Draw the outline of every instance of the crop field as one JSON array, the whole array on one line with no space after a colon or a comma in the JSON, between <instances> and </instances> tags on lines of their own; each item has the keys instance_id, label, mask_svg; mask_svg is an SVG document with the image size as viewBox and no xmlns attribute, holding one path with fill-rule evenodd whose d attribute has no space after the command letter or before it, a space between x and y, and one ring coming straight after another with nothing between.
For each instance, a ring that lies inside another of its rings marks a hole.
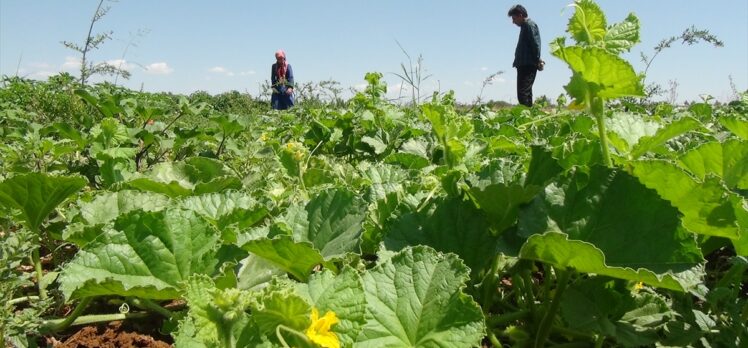
<instances>
[{"instance_id":1,"label":"crop field","mask_svg":"<svg viewBox=\"0 0 748 348\"><path fill-rule=\"evenodd\" d=\"M179 95L133 91L107 83L84 85L66 73L42 82L4 77L0 93L0 347L544 347L742 347L748 343L748 92L726 105L705 101L688 105L640 102L645 93L641 78L621 55L635 44L639 28L635 16L610 26L589 19L603 15L593 2L584 1L569 22L568 37L552 41L552 56L565 62L573 75L557 104L498 108L457 106L452 93L436 94L428 102L399 105L386 100L382 73L367 73L368 87L341 105L301 104L287 111L272 111L266 103L238 93Z\"/></svg>"}]
</instances>

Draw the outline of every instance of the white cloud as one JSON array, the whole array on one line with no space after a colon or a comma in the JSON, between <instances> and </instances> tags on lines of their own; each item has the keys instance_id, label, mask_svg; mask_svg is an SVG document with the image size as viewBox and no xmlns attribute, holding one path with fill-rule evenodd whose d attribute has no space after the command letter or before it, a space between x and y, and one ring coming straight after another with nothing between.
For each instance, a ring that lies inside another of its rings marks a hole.
<instances>
[{"instance_id":1,"label":"white cloud","mask_svg":"<svg viewBox=\"0 0 748 348\"><path fill-rule=\"evenodd\" d=\"M486 67L481 67L480 70L482 71L486 71L489 69Z\"/></svg>"},{"instance_id":2,"label":"white cloud","mask_svg":"<svg viewBox=\"0 0 748 348\"><path fill-rule=\"evenodd\" d=\"M249 71L244 71L239 73L239 76L247 76L254 75L257 73L253 70L247 70Z\"/></svg>"},{"instance_id":3,"label":"white cloud","mask_svg":"<svg viewBox=\"0 0 748 348\"><path fill-rule=\"evenodd\" d=\"M165 75L172 73L174 70L173 68L169 67L167 63L163 62L156 62L158 63L153 63L146 66L145 68L146 72L150 74Z\"/></svg>"},{"instance_id":4,"label":"white cloud","mask_svg":"<svg viewBox=\"0 0 748 348\"><path fill-rule=\"evenodd\" d=\"M61 65L61 70L66 71L76 70L80 70L81 66L81 62L79 58L69 56L65 58L65 62Z\"/></svg>"},{"instance_id":5,"label":"white cloud","mask_svg":"<svg viewBox=\"0 0 748 348\"><path fill-rule=\"evenodd\" d=\"M362 84L357 84L353 86L353 89L359 92L361 92L365 90L368 85L367 83L360 83Z\"/></svg>"},{"instance_id":6,"label":"white cloud","mask_svg":"<svg viewBox=\"0 0 748 348\"><path fill-rule=\"evenodd\" d=\"M207 70L212 73L222 74L226 74L230 72L230 71L225 68L220 66L216 66L209 69Z\"/></svg>"},{"instance_id":7,"label":"white cloud","mask_svg":"<svg viewBox=\"0 0 748 348\"><path fill-rule=\"evenodd\" d=\"M106 61L107 64L118 68L123 69L128 71L134 68L134 64L130 63L123 59L112 59L114 60L110 60Z\"/></svg>"},{"instance_id":8,"label":"white cloud","mask_svg":"<svg viewBox=\"0 0 748 348\"><path fill-rule=\"evenodd\" d=\"M45 79L56 74L57 73L52 71L46 70L39 70L41 71L37 71L31 75L33 77Z\"/></svg>"}]
</instances>

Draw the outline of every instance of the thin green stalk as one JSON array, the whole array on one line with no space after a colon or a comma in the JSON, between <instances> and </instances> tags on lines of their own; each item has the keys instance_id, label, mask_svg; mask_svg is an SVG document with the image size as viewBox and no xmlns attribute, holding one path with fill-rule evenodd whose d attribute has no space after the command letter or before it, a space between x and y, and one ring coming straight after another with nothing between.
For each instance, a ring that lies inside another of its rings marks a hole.
<instances>
[{"instance_id":1,"label":"thin green stalk","mask_svg":"<svg viewBox=\"0 0 748 348\"><path fill-rule=\"evenodd\" d=\"M503 347L500 341L492 331L490 331L489 330L488 335L489 340L494 347Z\"/></svg>"},{"instance_id":2,"label":"thin green stalk","mask_svg":"<svg viewBox=\"0 0 748 348\"><path fill-rule=\"evenodd\" d=\"M497 253L494 258L491 269L488 271L491 272L487 275L483 285L483 311L488 314L493 304L493 302L498 285L498 278L497 274L501 259L501 254Z\"/></svg>"},{"instance_id":3,"label":"thin green stalk","mask_svg":"<svg viewBox=\"0 0 748 348\"><path fill-rule=\"evenodd\" d=\"M596 118L601 145L602 154L605 164L609 167L614 167L609 153L609 148L606 129L604 117L604 103L602 98L598 97L594 97L591 102L590 109L591 114Z\"/></svg>"},{"instance_id":4,"label":"thin green stalk","mask_svg":"<svg viewBox=\"0 0 748 348\"><path fill-rule=\"evenodd\" d=\"M570 271L557 268L554 269L557 275L557 285L555 294L551 303L545 313L535 338L535 348L539 348L543 347L551 331L553 321L557 313L560 306L561 298L568 284L570 277Z\"/></svg>"},{"instance_id":5,"label":"thin green stalk","mask_svg":"<svg viewBox=\"0 0 748 348\"><path fill-rule=\"evenodd\" d=\"M136 298L132 300L133 304L139 307L153 311L167 318L171 318L172 312L165 308L152 301L152 300Z\"/></svg>"},{"instance_id":6,"label":"thin green stalk","mask_svg":"<svg viewBox=\"0 0 748 348\"><path fill-rule=\"evenodd\" d=\"M56 332L61 331L67 328L72 325L75 320L78 319L88 305L92 301L93 297L86 297L80 301L73 311L69 316L58 323L55 324L50 327L50 332Z\"/></svg>"},{"instance_id":7,"label":"thin green stalk","mask_svg":"<svg viewBox=\"0 0 748 348\"><path fill-rule=\"evenodd\" d=\"M505 325L513 322L518 320L525 319L531 313L529 309L525 309L519 311L491 317L487 318L487 324L492 328L501 325Z\"/></svg>"},{"instance_id":8,"label":"thin green stalk","mask_svg":"<svg viewBox=\"0 0 748 348\"><path fill-rule=\"evenodd\" d=\"M34 265L37 281L37 285L39 293L39 297L43 300L48 298L47 297L46 287L43 283L43 273L41 261L40 256L39 248L38 247L33 250L31 258Z\"/></svg>"},{"instance_id":9,"label":"thin green stalk","mask_svg":"<svg viewBox=\"0 0 748 348\"><path fill-rule=\"evenodd\" d=\"M106 322L126 320L129 319L140 319L148 317L151 314L147 312L130 312L130 313L102 314L81 316L77 318L70 324L67 326L75 326ZM64 319L57 319L45 321L44 327L54 327L59 325L68 318Z\"/></svg>"},{"instance_id":10,"label":"thin green stalk","mask_svg":"<svg viewBox=\"0 0 748 348\"><path fill-rule=\"evenodd\" d=\"M40 297L38 296L26 296L24 297L17 298L15 299L10 299L12 300L8 301L8 304L12 306L20 303L27 302L40 299ZM3 346L1 345L0 345L1 348Z\"/></svg>"}]
</instances>

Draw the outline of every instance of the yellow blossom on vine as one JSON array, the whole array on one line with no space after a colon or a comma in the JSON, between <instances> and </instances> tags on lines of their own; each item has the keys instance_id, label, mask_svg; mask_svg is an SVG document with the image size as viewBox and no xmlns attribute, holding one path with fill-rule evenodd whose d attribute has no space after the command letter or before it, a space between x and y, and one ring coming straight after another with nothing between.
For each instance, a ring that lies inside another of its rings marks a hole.
<instances>
[{"instance_id":1,"label":"yellow blossom on vine","mask_svg":"<svg viewBox=\"0 0 748 348\"><path fill-rule=\"evenodd\" d=\"M638 291L644 288L644 286L643 282L637 282L634 287L635 290Z\"/></svg>"},{"instance_id":2,"label":"yellow blossom on vine","mask_svg":"<svg viewBox=\"0 0 748 348\"><path fill-rule=\"evenodd\" d=\"M311 324L305 333L311 341L324 348L340 348L340 342L335 333L330 331L332 325L339 323L339 320L334 312L329 311L320 319L318 310L316 308L312 308L311 319Z\"/></svg>"},{"instance_id":3,"label":"yellow blossom on vine","mask_svg":"<svg viewBox=\"0 0 748 348\"><path fill-rule=\"evenodd\" d=\"M264 142L268 140L268 135L266 133L262 133L260 137L260 140Z\"/></svg>"}]
</instances>

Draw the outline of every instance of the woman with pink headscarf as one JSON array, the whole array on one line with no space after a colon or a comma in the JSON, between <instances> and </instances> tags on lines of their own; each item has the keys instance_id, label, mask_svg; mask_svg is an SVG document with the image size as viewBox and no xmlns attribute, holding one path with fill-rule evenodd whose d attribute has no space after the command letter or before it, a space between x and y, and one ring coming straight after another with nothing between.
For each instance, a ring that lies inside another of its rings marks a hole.
<instances>
[{"instance_id":1,"label":"woman with pink headscarf","mask_svg":"<svg viewBox=\"0 0 748 348\"><path fill-rule=\"evenodd\" d=\"M280 110L288 109L294 105L293 91L294 85L294 81L293 72L290 64L287 63L285 53L283 50L279 50L275 53L276 63L272 64L271 73L271 82L272 86L271 105L273 109Z\"/></svg>"}]
</instances>

